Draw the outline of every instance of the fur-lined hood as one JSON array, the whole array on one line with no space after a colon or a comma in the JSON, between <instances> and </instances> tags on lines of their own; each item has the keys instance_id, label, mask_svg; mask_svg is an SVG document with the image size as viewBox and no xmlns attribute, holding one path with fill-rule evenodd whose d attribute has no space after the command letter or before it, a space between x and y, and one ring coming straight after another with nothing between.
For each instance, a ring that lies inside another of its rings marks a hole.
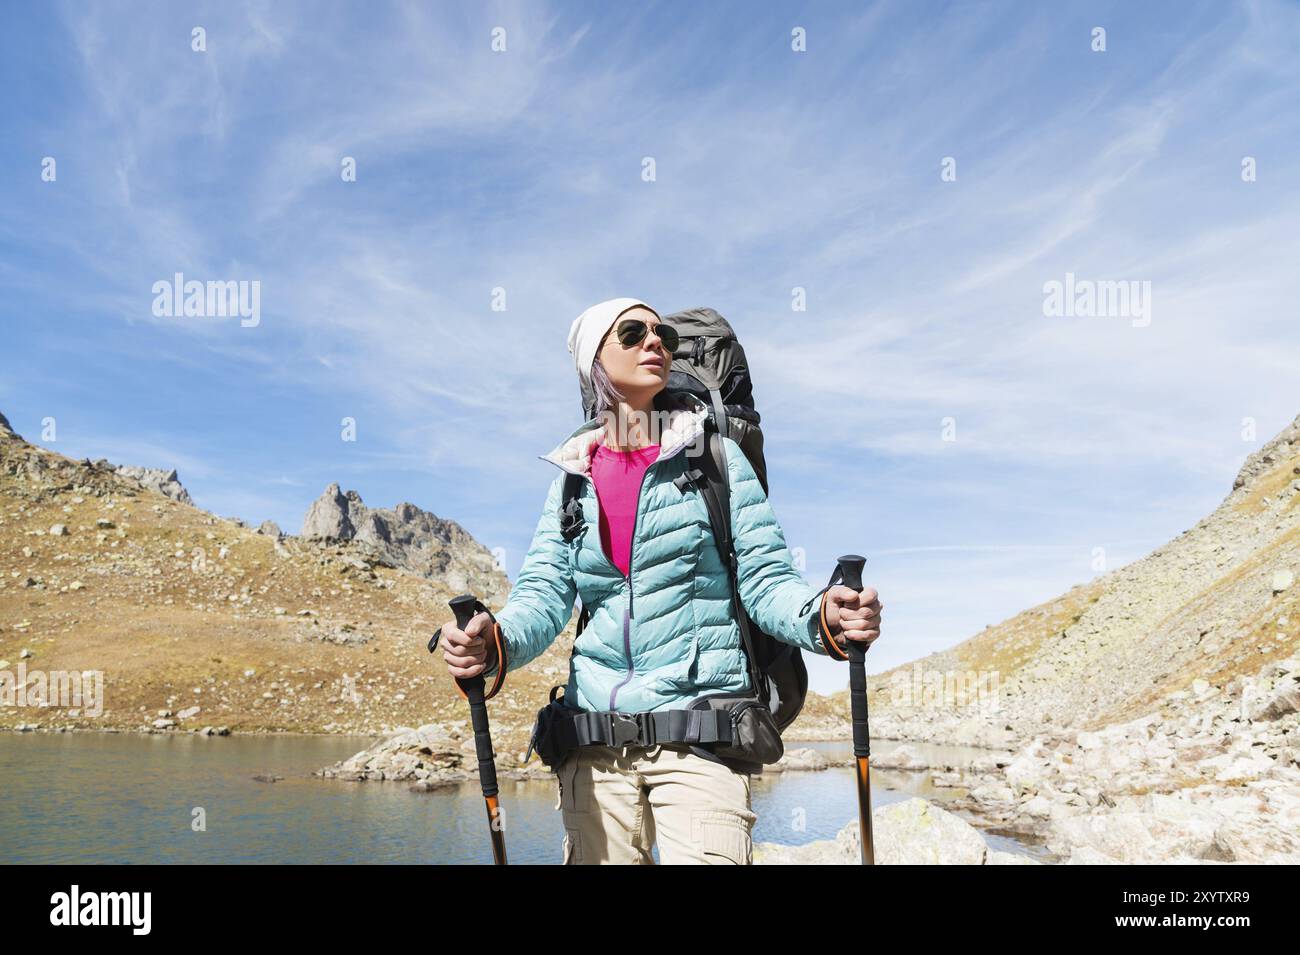
<instances>
[{"instance_id":1,"label":"fur-lined hood","mask_svg":"<svg viewBox=\"0 0 1300 955\"><path fill-rule=\"evenodd\" d=\"M660 451L656 462L666 459L691 446L702 437L708 413L708 406L696 396L680 391L669 397L668 418L660 434ZM604 422L599 415L588 420L547 454L538 457L549 462L565 471L589 478L592 453L600 438Z\"/></svg>"}]
</instances>

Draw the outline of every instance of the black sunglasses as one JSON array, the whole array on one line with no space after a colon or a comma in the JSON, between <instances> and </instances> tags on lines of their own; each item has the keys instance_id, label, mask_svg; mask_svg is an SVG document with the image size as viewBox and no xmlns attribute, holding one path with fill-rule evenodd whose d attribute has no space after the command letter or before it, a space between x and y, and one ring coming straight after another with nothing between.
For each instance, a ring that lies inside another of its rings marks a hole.
<instances>
[{"instance_id":1,"label":"black sunglasses","mask_svg":"<svg viewBox=\"0 0 1300 955\"><path fill-rule=\"evenodd\" d=\"M650 327L647 322L639 319L628 318L619 322L614 330L620 343L626 347L638 345L646 339ZM656 334L660 339L667 352L671 354L675 352L679 343L679 336L676 329L661 322L653 327Z\"/></svg>"}]
</instances>

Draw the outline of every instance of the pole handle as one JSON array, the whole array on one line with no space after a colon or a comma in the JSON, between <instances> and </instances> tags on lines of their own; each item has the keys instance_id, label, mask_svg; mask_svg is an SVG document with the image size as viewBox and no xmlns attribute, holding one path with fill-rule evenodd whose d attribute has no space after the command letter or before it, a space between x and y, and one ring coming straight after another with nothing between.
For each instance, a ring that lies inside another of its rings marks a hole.
<instances>
[{"instance_id":1,"label":"pole handle","mask_svg":"<svg viewBox=\"0 0 1300 955\"><path fill-rule=\"evenodd\" d=\"M869 769L870 740L869 731L867 689L865 669L865 646L857 641L848 641L846 649L850 666L850 696L852 715L854 749L857 765L857 778L861 848L861 862L865 865L875 865ZM867 559L859 555L849 554L838 558L837 575L841 577L843 585L860 593L863 588L862 573Z\"/></svg>"},{"instance_id":2,"label":"pole handle","mask_svg":"<svg viewBox=\"0 0 1300 955\"><path fill-rule=\"evenodd\" d=\"M870 753L866 674L865 669L865 646L857 641L847 641L846 651L850 666L850 696L855 757L867 757ZM859 592L863 589L862 573L866 563L866 558L855 554L847 554L838 558L838 569L843 585Z\"/></svg>"},{"instance_id":3,"label":"pole handle","mask_svg":"<svg viewBox=\"0 0 1300 955\"><path fill-rule=\"evenodd\" d=\"M455 678L469 703L481 784L484 797L497 796L498 790L494 752L492 748L487 710L484 697L485 679L481 674L467 678ZM462 595L450 600L449 605L455 615L457 628L463 631L483 605L474 595ZM430 643L430 651L436 646L437 636Z\"/></svg>"}]
</instances>

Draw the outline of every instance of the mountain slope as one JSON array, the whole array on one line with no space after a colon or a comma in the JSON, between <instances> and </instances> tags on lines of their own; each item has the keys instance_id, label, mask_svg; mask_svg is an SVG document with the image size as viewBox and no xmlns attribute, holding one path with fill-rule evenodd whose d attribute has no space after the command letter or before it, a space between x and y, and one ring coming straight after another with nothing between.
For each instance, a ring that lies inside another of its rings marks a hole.
<instances>
[{"instance_id":1,"label":"mountain slope","mask_svg":"<svg viewBox=\"0 0 1300 955\"><path fill-rule=\"evenodd\" d=\"M1300 565L1300 420L1247 459L1227 497L1213 513L1155 552L990 628L952 648L872 678L875 730L884 735L1004 744L1051 728L1087 730L1138 717L1199 679L1220 685L1292 655L1300 644L1300 588L1292 584ZM995 673L999 690L997 712L981 712L981 706L899 706L893 688L912 684L916 666L924 673Z\"/></svg>"},{"instance_id":2,"label":"mountain slope","mask_svg":"<svg viewBox=\"0 0 1300 955\"><path fill-rule=\"evenodd\" d=\"M104 672L103 714L91 716L91 707L0 706L0 725L128 729L228 727L235 731L380 732L390 727L465 719L465 708L441 660L423 649L431 633L451 616L446 602L464 589L404 572L374 548L357 541L314 541L263 534L173 498L180 493L146 473L117 468L106 462L75 461L21 440L0 417L0 671L34 675L87 670ZM566 634L530 671L514 675L496 703L504 735L526 738L526 723L565 664L572 634ZM461 579L492 606L500 606L510 586L486 550L457 526L453 548Z\"/></svg>"},{"instance_id":3,"label":"mountain slope","mask_svg":"<svg viewBox=\"0 0 1300 955\"><path fill-rule=\"evenodd\" d=\"M1300 862L1300 586L1300 424L1300 419L1247 459L1224 503L1197 525L1151 554L976 635L958 646L873 678L872 730L880 737L991 747L983 756L932 756L904 745L888 755L893 764L930 772L932 784L959 790L949 808L969 813L982 825L1044 841L1050 850L1073 863ZM980 691L959 699L960 678L930 697L903 692L969 674L987 678Z\"/></svg>"}]
</instances>

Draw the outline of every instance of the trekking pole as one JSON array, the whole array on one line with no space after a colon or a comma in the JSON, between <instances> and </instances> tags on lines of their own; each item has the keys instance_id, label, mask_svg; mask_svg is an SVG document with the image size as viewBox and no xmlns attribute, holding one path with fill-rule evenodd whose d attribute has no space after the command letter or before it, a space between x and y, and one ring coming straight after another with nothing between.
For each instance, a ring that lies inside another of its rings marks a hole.
<instances>
[{"instance_id":1,"label":"trekking pole","mask_svg":"<svg viewBox=\"0 0 1300 955\"><path fill-rule=\"evenodd\" d=\"M860 641L848 640L846 650L850 665L850 696L859 811L861 846L861 865L875 865L872 823L869 759L870 752L867 691L865 667L866 648ZM838 557L838 565L844 586L860 592L863 588L862 573L867 558L851 554Z\"/></svg>"},{"instance_id":2,"label":"trekking pole","mask_svg":"<svg viewBox=\"0 0 1300 955\"><path fill-rule=\"evenodd\" d=\"M498 787L485 698L485 680L481 674L473 677L456 678L456 683L469 703L477 755L479 776L489 821L494 861L498 866L507 864L503 827L504 822L498 797ZM463 631L479 608L486 609L473 595L462 595L451 600L449 604L455 615L457 627ZM441 635L441 630L429 641L428 650L433 652Z\"/></svg>"}]
</instances>

